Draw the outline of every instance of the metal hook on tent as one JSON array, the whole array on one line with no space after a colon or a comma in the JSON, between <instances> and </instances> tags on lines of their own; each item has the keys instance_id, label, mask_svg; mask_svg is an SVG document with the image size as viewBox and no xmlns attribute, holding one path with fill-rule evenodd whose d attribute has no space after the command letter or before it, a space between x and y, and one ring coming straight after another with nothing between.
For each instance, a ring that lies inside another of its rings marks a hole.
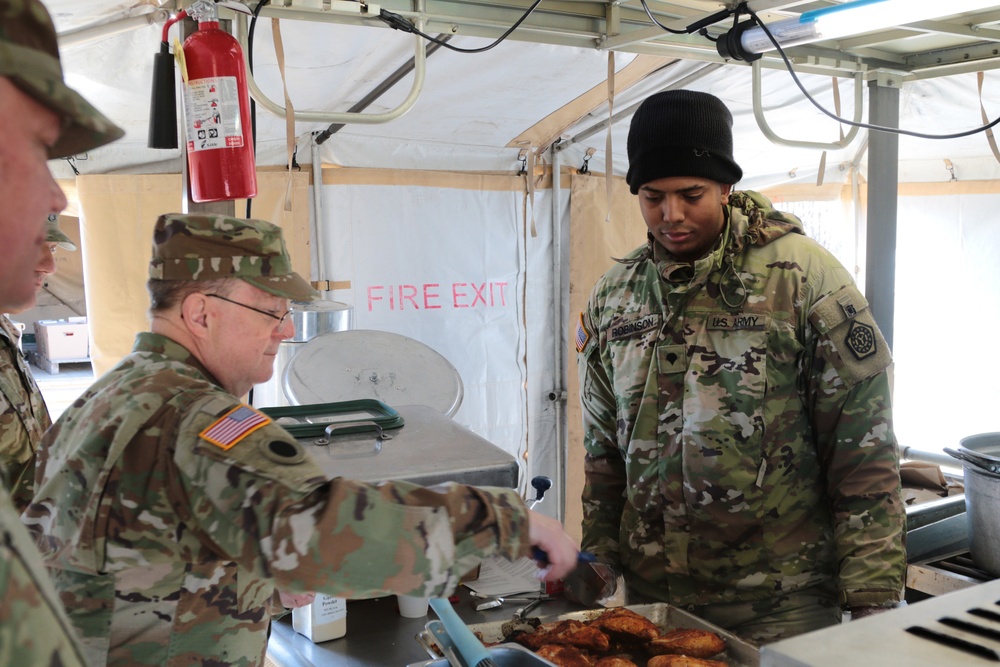
<instances>
[{"instance_id":1,"label":"metal hook on tent","mask_svg":"<svg viewBox=\"0 0 1000 667\"><path fill-rule=\"evenodd\" d=\"M596 152L596 148L589 148L586 152L583 158L583 165L580 167L579 172L581 174L585 174L589 173L589 162L590 160Z\"/></svg>"},{"instance_id":2,"label":"metal hook on tent","mask_svg":"<svg viewBox=\"0 0 1000 667\"><path fill-rule=\"evenodd\" d=\"M956 177L953 164L950 159L944 159L945 167L949 172L951 176L948 182L954 182L958 181L957 177Z\"/></svg>"},{"instance_id":3,"label":"metal hook on tent","mask_svg":"<svg viewBox=\"0 0 1000 667\"><path fill-rule=\"evenodd\" d=\"M518 156L518 160L522 163L516 175L518 176L522 176L527 174L527 149L521 149Z\"/></svg>"}]
</instances>

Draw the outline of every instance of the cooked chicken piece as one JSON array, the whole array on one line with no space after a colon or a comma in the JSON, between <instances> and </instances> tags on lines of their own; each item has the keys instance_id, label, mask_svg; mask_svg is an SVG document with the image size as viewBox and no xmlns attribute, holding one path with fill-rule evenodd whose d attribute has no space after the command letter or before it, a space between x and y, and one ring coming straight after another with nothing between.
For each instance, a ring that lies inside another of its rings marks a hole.
<instances>
[{"instance_id":1,"label":"cooked chicken piece","mask_svg":"<svg viewBox=\"0 0 1000 667\"><path fill-rule=\"evenodd\" d=\"M624 608L613 608L607 610L590 622L590 626L598 628L613 638L625 643L633 644L638 643L644 643L659 636L660 632L658 627L651 621L645 617L631 610Z\"/></svg>"},{"instance_id":2,"label":"cooked chicken piece","mask_svg":"<svg viewBox=\"0 0 1000 667\"><path fill-rule=\"evenodd\" d=\"M613 656L603 657L595 663L594 667L637 667L636 663L633 662L624 658Z\"/></svg>"},{"instance_id":3,"label":"cooked chicken piece","mask_svg":"<svg viewBox=\"0 0 1000 667\"><path fill-rule=\"evenodd\" d=\"M561 667L594 667L594 663L586 653L577 648L572 646L549 644L540 647L535 653L541 657Z\"/></svg>"},{"instance_id":4,"label":"cooked chicken piece","mask_svg":"<svg viewBox=\"0 0 1000 667\"><path fill-rule=\"evenodd\" d=\"M726 663L721 661L682 655L665 654L655 656L648 661L646 667L728 667Z\"/></svg>"},{"instance_id":5,"label":"cooked chicken piece","mask_svg":"<svg viewBox=\"0 0 1000 667\"><path fill-rule=\"evenodd\" d=\"M563 620L558 622L540 625L534 633L522 633L511 636L512 640L534 651L547 644L569 645L599 653L607 652L610 646L609 637L598 629L575 620Z\"/></svg>"},{"instance_id":6,"label":"cooked chicken piece","mask_svg":"<svg viewBox=\"0 0 1000 667\"><path fill-rule=\"evenodd\" d=\"M681 654L692 657L704 658L713 656L725 650L726 644L719 636L712 632L700 629L679 629L668 632L661 636L650 641L645 648L652 655L671 654Z\"/></svg>"}]
</instances>

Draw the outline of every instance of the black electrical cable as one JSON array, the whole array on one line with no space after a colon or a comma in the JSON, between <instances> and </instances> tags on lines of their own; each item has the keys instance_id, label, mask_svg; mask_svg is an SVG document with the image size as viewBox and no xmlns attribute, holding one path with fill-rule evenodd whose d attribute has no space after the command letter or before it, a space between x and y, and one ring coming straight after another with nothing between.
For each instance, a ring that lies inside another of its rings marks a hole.
<instances>
[{"instance_id":1,"label":"black electrical cable","mask_svg":"<svg viewBox=\"0 0 1000 667\"><path fill-rule=\"evenodd\" d=\"M642 6L650 20L657 26L669 33L674 34L688 34L692 31L686 29L684 30L678 30L670 28L659 21L654 17L645 0L640 0Z\"/></svg>"},{"instance_id":2,"label":"black electrical cable","mask_svg":"<svg viewBox=\"0 0 1000 667\"><path fill-rule=\"evenodd\" d=\"M762 29L783 60L789 73L798 87L806 98L820 111L829 117L843 124L860 128L928 139L951 139L964 137L988 130L1000 123L1000 117L987 124L972 130L952 134L936 135L916 132L902 129L876 125L848 120L840 117L821 106L808 92L797 76L789 59L776 39L765 24L745 2L740 5Z\"/></svg>"},{"instance_id":3,"label":"black electrical cable","mask_svg":"<svg viewBox=\"0 0 1000 667\"><path fill-rule=\"evenodd\" d=\"M536 0L515 23L490 45L473 49L467 49L451 45L444 41L427 34L419 30L401 15L381 9L379 18L389 26L395 29L405 32L415 34L429 41L454 51L462 53L480 53L490 50L506 39L514 30L518 28L539 5L542 0Z\"/></svg>"},{"instance_id":4,"label":"black electrical cable","mask_svg":"<svg viewBox=\"0 0 1000 667\"><path fill-rule=\"evenodd\" d=\"M262 9L265 5L269 4L270 0L260 0L254 9L248 28L247 51L247 57L249 76L253 76L253 47L256 22ZM256 105L252 97L250 99L250 115L251 131L253 138L253 147L255 156L257 151ZM251 218L252 202L252 198L247 198L246 203L246 219Z\"/></svg>"},{"instance_id":5,"label":"black electrical cable","mask_svg":"<svg viewBox=\"0 0 1000 667\"><path fill-rule=\"evenodd\" d=\"M673 29L663 24L654 17L645 0L640 0L642 6L650 20L657 26L669 33L681 35L697 32L708 26L726 18L731 15L733 11L725 9L706 17L687 26L682 30ZM708 37L706 33L701 33L705 36Z\"/></svg>"}]
</instances>

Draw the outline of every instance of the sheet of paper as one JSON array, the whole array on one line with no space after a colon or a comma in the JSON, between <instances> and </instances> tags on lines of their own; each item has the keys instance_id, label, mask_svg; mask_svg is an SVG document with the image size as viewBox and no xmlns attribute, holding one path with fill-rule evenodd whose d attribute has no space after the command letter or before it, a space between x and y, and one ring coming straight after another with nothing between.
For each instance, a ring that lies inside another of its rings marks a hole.
<instances>
[{"instance_id":1,"label":"sheet of paper","mask_svg":"<svg viewBox=\"0 0 1000 667\"><path fill-rule=\"evenodd\" d=\"M476 580L465 582L465 586L482 595L495 596L511 595L521 593L537 593L541 591L542 582L537 578L538 569L535 561L530 558L525 557L513 562L503 558L492 558L484 560L481 565L479 576Z\"/></svg>"}]
</instances>

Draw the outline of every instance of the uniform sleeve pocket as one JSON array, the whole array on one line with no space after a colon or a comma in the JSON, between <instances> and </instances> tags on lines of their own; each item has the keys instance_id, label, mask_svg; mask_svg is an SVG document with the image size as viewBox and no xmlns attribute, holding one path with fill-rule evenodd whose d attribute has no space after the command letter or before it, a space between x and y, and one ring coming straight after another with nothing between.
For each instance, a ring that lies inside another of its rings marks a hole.
<instances>
[{"instance_id":1,"label":"uniform sleeve pocket","mask_svg":"<svg viewBox=\"0 0 1000 667\"><path fill-rule=\"evenodd\" d=\"M813 308L809 315L809 321L820 335L819 352L834 368L848 388L886 369L892 361L889 347L873 318L867 301L855 285L848 285L820 300Z\"/></svg>"}]
</instances>

